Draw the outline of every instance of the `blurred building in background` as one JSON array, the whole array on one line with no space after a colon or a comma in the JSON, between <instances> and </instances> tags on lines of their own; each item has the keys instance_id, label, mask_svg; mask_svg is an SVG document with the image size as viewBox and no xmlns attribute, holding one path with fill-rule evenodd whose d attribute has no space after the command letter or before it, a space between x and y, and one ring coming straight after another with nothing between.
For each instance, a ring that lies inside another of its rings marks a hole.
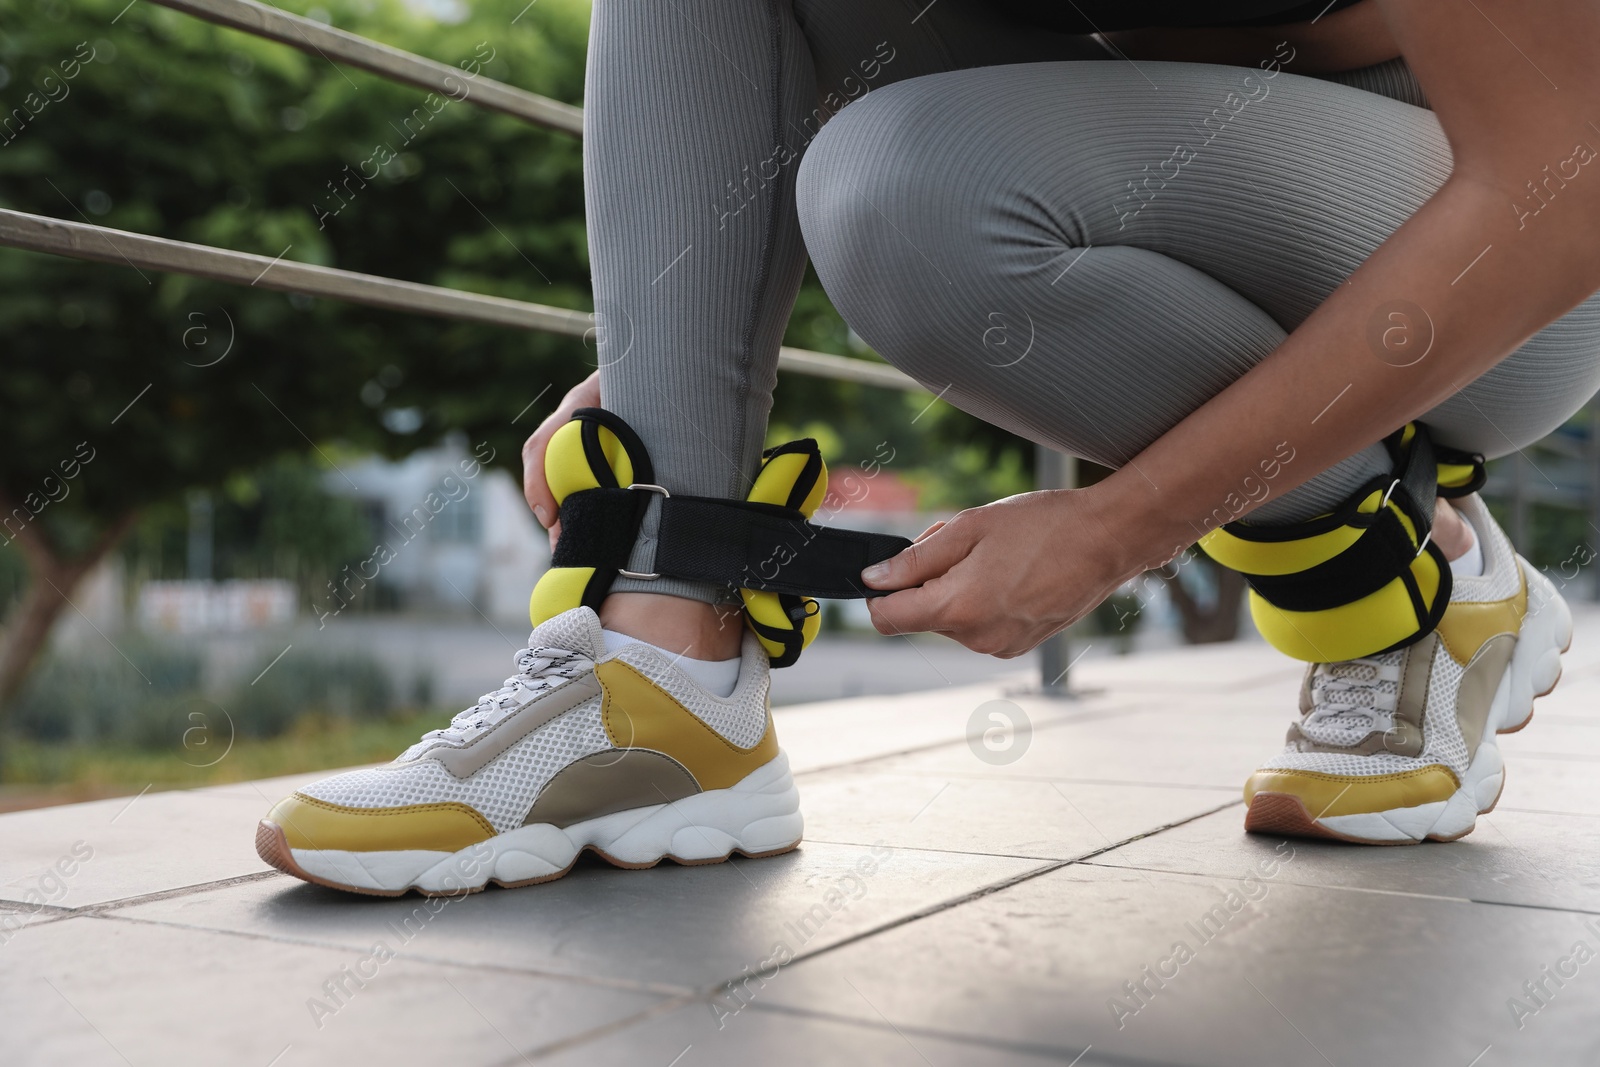
<instances>
[{"instance_id":1,"label":"blurred building in background","mask_svg":"<svg viewBox=\"0 0 1600 1067\"><path fill-rule=\"evenodd\" d=\"M376 552L353 567L338 585L348 592L364 582L382 589L382 601L397 608L479 614L497 622L525 621L529 592L550 561L548 539L533 517L514 478L504 470L485 468L462 439L453 437L432 448L420 450L397 462L373 457L326 475L326 491L359 500L370 519ZM325 602L316 601L305 610L328 610L336 588Z\"/></svg>"}]
</instances>

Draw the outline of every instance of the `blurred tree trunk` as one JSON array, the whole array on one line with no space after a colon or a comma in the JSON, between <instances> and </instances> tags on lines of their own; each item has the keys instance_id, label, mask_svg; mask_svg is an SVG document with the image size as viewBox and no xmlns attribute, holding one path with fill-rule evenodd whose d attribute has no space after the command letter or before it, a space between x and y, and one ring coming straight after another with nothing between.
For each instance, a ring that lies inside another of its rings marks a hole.
<instances>
[{"instance_id":1,"label":"blurred tree trunk","mask_svg":"<svg viewBox=\"0 0 1600 1067\"><path fill-rule=\"evenodd\" d=\"M29 583L21 602L9 618L0 648L0 727L4 722L10 705L40 655L58 619L71 604L71 596L89 572L125 537L135 517L131 512L118 518L81 556L66 558L37 521L23 526L14 539L28 565ZM0 494L0 514L13 514L11 502Z\"/></svg>"},{"instance_id":2,"label":"blurred tree trunk","mask_svg":"<svg viewBox=\"0 0 1600 1067\"><path fill-rule=\"evenodd\" d=\"M1230 641L1238 636L1245 583L1241 574L1221 567L1204 555L1197 555L1196 559L1215 580L1217 594L1213 602L1203 603L1182 583L1180 570L1169 575L1163 572L1172 600L1180 615L1182 633L1187 643L1198 644Z\"/></svg>"}]
</instances>

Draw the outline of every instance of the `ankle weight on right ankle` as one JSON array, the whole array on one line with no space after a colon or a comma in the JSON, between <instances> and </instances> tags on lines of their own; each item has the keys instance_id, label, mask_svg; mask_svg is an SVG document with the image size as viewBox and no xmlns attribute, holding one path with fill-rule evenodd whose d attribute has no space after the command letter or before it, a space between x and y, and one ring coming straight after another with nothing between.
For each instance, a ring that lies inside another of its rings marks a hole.
<instances>
[{"instance_id":1,"label":"ankle weight on right ankle","mask_svg":"<svg viewBox=\"0 0 1600 1067\"><path fill-rule=\"evenodd\" d=\"M1395 473L1369 481L1334 512L1289 526L1265 526L1235 521L1204 536L1198 544L1215 562L1245 575L1253 621L1266 640L1283 653L1308 662L1338 662L1400 648L1421 639L1436 627L1449 601L1452 574L1443 553L1429 538L1436 495L1462 495L1481 482L1482 458L1448 451L1449 465L1441 468L1425 427L1413 422L1384 441L1395 462ZM1441 477L1448 477L1452 485L1441 488Z\"/></svg>"},{"instance_id":2,"label":"ankle weight on right ankle","mask_svg":"<svg viewBox=\"0 0 1600 1067\"><path fill-rule=\"evenodd\" d=\"M861 584L861 569L899 553L912 542L894 535L819 526L808 521L826 494L826 469L815 441L806 439L767 450L749 498L745 501L676 495L656 483L646 447L626 422L612 413L593 408L581 410L550 439L545 461L547 481L560 509L561 532L549 570L537 583L529 603L534 625L581 604L598 610L617 575L648 581L665 576L712 583L740 593L745 619L778 667L793 663L821 625L816 597L857 598L884 595ZM628 570L646 511L659 507L659 522L647 571Z\"/></svg>"}]
</instances>

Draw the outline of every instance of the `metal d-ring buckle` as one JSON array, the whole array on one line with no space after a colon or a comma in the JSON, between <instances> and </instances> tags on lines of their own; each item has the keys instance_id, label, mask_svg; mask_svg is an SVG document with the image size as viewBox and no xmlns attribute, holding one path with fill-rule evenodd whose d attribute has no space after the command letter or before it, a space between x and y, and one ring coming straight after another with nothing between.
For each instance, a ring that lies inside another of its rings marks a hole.
<instances>
[{"instance_id":1,"label":"metal d-ring buckle","mask_svg":"<svg viewBox=\"0 0 1600 1067\"><path fill-rule=\"evenodd\" d=\"M1380 502L1380 511L1388 505L1391 496L1395 489L1401 485L1401 479L1396 478L1390 485L1384 494Z\"/></svg>"},{"instance_id":2,"label":"metal d-ring buckle","mask_svg":"<svg viewBox=\"0 0 1600 1067\"><path fill-rule=\"evenodd\" d=\"M647 483L633 483L625 488L632 490L641 490L660 494L665 499L670 497L670 492L663 486ZM658 573L651 573L635 572L619 568L617 574L621 576L639 580L654 581L662 576Z\"/></svg>"},{"instance_id":3,"label":"metal d-ring buckle","mask_svg":"<svg viewBox=\"0 0 1600 1067\"><path fill-rule=\"evenodd\" d=\"M1395 479L1387 489L1380 503L1380 511L1386 507L1393 492L1401 483L1401 479ZM1421 557L1431 538L1431 528L1425 534L1413 558Z\"/></svg>"}]
</instances>

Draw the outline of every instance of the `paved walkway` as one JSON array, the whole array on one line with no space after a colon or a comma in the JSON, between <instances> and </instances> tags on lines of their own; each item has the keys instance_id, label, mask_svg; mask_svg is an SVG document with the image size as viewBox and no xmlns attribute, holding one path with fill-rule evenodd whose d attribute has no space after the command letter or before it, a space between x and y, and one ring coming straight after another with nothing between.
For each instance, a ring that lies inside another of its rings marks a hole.
<instances>
[{"instance_id":1,"label":"paved walkway","mask_svg":"<svg viewBox=\"0 0 1600 1067\"><path fill-rule=\"evenodd\" d=\"M798 769L807 822L806 845L783 858L631 873L587 862L558 883L449 901L350 897L266 870L251 848L255 820L302 777L0 815L0 900L51 902L0 913L0 1063L33 1065L606 1064L684 1067L706 1064L1163 1064L1481 1067L1600 1064L1600 614L1583 613L1564 681L1524 733L1503 739L1510 774L1501 807L1461 844L1380 849L1243 836L1239 787L1256 760L1278 744L1295 694L1297 671L1261 646L1175 651L1085 664L1077 682L1094 691L1073 703L1010 695L994 685L796 706L778 712L779 735ZM994 711L1032 722L1008 739Z\"/></svg>"}]
</instances>

